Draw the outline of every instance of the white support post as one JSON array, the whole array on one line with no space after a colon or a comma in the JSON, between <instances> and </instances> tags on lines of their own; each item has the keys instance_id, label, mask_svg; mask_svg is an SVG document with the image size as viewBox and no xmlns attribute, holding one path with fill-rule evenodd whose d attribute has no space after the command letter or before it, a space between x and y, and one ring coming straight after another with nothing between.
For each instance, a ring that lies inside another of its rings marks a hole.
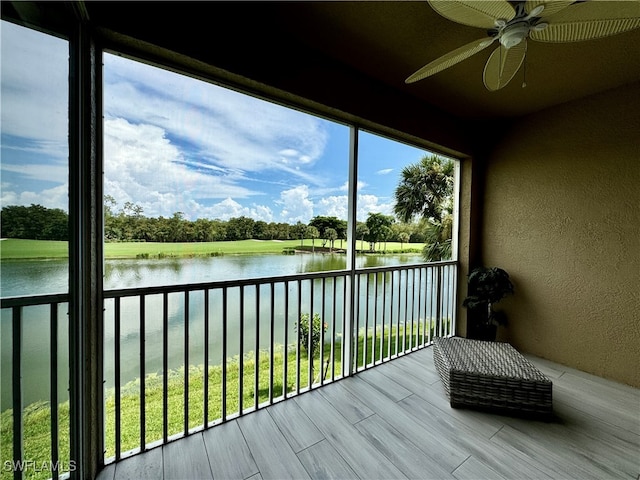
<instances>
[{"instance_id":1,"label":"white support post","mask_svg":"<svg viewBox=\"0 0 640 480\"><path fill-rule=\"evenodd\" d=\"M350 130L350 146L348 190L348 221L347 244L347 263L346 267L349 272L346 278L348 283L346 303L347 307L346 314L345 331L343 335L343 340L344 360L342 364L343 376L351 376L354 372L354 360L353 356L354 346L354 342L357 341L357 320L355 317L355 281L356 259L356 234L357 184L358 150L358 131L357 127L352 126Z\"/></svg>"}]
</instances>

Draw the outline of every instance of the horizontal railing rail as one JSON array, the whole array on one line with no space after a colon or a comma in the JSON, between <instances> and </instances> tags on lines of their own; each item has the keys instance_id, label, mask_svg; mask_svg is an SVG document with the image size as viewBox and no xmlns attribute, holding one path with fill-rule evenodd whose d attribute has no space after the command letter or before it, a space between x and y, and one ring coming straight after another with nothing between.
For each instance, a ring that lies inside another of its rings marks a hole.
<instances>
[{"instance_id":1,"label":"horizontal railing rail","mask_svg":"<svg viewBox=\"0 0 640 480\"><path fill-rule=\"evenodd\" d=\"M431 344L433 337L455 334L457 262L433 263L319 272L274 277L121 289L104 291L104 358L105 462L110 462L226 421ZM68 448L61 449L60 394L67 388L68 374L62 374L60 339L65 336L58 317L68 305L68 294L1 298L3 326L6 314L11 317L12 427L14 461L25 459L24 388L24 317L34 309L49 309L49 383L50 459L54 476L69 465Z\"/></svg>"}]
</instances>

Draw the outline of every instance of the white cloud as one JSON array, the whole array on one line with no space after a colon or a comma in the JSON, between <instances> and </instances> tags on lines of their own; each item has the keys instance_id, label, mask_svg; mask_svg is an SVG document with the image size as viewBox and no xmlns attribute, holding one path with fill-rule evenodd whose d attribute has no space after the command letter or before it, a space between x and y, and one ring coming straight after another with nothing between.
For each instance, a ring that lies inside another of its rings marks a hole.
<instances>
[{"instance_id":1,"label":"white cloud","mask_svg":"<svg viewBox=\"0 0 640 480\"><path fill-rule=\"evenodd\" d=\"M381 203L379 197L372 195L358 195L357 200L357 221L365 221L369 213L382 213L386 215L393 215L393 203ZM341 196L330 196L321 198L317 203L316 208L318 215L329 216L334 216L341 219L347 219L348 211L348 198L345 194Z\"/></svg>"},{"instance_id":2,"label":"white cloud","mask_svg":"<svg viewBox=\"0 0 640 480\"><path fill-rule=\"evenodd\" d=\"M309 221L313 216L314 207L313 203L309 198L309 189L307 185L302 185L280 192L280 200L275 203L283 206L281 213L282 220L289 223L294 223L298 221L305 223Z\"/></svg>"},{"instance_id":3,"label":"white cloud","mask_svg":"<svg viewBox=\"0 0 640 480\"><path fill-rule=\"evenodd\" d=\"M58 208L68 212L68 183L61 184L52 188L43 190L39 192L27 191L16 192L13 190L3 188L0 198L0 204L4 206L13 205L19 205L28 206L32 204L42 205L48 208Z\"/></svg>"},{"instance_id":4,"label":"white cloud","mask_svg":"<svg viewBox=\"0 0 640 480\"><path fill-rule=\"evenodd\" d=\"M204 199L233 197L244 198L254 193L244 187L237 185L234 179L235 173L228 178L212 170L203 171L191 169L185 165L183 156L179 149L169 141L164 130L156 126L143 124L135 125L123 119L105 120L105 194L111 195L119 202L131 201L143 207L146 216L169 216L178 211L184 211L186 218L191 218L204 208L200 204Z\"/></svg>"},{"instance_id":5,"label":"white cloud","mask_svg":"<svg viewBox=\"0 0 640 480\"><path fill-rule=\"evenodd\" d=\"M322 121L318 118L287 108L187 77L110 55L105 55L105 109L108 116L127 118L136 123L152 124L163 128L171 138L178 138L192 146L194 155L225 169L238 169L245 172L280 171L284 174L293 175L316 185L322 180L299 167L312 164L322 156L327 140L327 133Z\"/></svg>"},{"instance_id":6,"label":"white cloud","mask_svg":"<svg viewBox=\"0 0 640 480\"><path fill-rule=\"evenodd\" d=\"M376 174L381 175L385 175L389 174L395 170L392 168L388 168L386 169L382 169L377 171Z\"/></svg>"},{"instance_id":7,"label":"white cloud","mask_svg":"<svg viewBox=\"0 0 640 480\"><path fill-rule=\"evenodd\" d=\"M319 215L326 216L334 216L340 219L347 219L348 211L347 207L348 205L348 197L346 196L332 196L321 198L318 202L318 207Z\"/></svg>"},{"instance_id":8,"label":"white cloud","mask_svg":"<svg viewBox=\"0 0 640 480\"><path fill-rule=\"evenodd\" d=\"M66 164L36 164L32 163L14 164L9 164L3 161L2 168L3 172L10 172L17 173L28 179L42 181L62 183L66 183L68 180L68 166Z\"/></svg>"},{"instance_id":9,"label":"white cloud","mask_svg":"<svg viewBox=\"0 0 640 480\"><path fill-rule=\"evenodd\" d=\"M0 30L2 67L1 71L2 87L2 132L27 139L36 140L35 148L52 155L66 156L67 147L68 113L68 43L60 39L3 21Z\"/></svg>"},{"instance_id":10,"label":"white cloud","mask_svg":"<svg viewBox=\"0 0 640 480\"><path fill-rule=\"evenodd\" d=\"M372 195L359 195L357 203L357 219L360 221L365 221L369 213L381 213L385 215L393 215L393 203L379 203L380 201L379 197Z\"/></svg>"},{"instance_id":11,"label":"white cloud","mask_svg":"<svg viewBox=\"0 0 640 480\"><path fill-rule=\"evenodd\" d=\"M299 153L297 150L291 149L285 149L278 152L281 155L288 157L294 157L299 155Z\"/></svg>"},{"instance_id":12,"label":"white cloud","mask_svg":"<svg viewBox=\"0 0 640 480\"><path fill-rule=\"evenodd\" d=\"M359 191L363 189L367 186L367 183L363 181L359 180L357 182L357 190ZM343 185L338 190L343 191L348 192L349 186L349 182L345 181Z\"/></svg>"},{"instance_id":13,"label":"white cloud","mask_svg":"<svg viewBox=\"0 0 640 480\"><path fill-rule=\"evenodd\" d=\"M229 197L224 200L210 207L208 207L202 211L204 217L226 220L243 216L251 218L255 220L261 220L269 223L273 221L273 212L268 206L260 205L254 205L251 207L245 207Z\"/></svg>"}]
</instances>

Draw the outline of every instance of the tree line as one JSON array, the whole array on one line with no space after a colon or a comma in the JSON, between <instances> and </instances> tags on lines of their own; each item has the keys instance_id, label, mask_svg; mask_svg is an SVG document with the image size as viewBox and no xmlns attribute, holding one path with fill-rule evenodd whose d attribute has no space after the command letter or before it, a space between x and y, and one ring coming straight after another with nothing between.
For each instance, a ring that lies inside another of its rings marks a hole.
<instances>
[{"instance_id":1,"label":"tree line","mask_svg":"<svg viewBox=\"0 0 640 480\"><path fill-rule=\"evenodd\" d=\"M148 242L204 242L248 240L297 240L311 239L314 244L316 239L333 250L336 241L347 239L347 222L332 216L316 216L306 224L299 221L294 224L278 222L267 222L243 216L231 218L227 220L199 218L193 221L186 219L183 212L176 212L170 217L146 217L141 206L127 201L117 212L115 199L107 194L104 201L104 241L119 242L143 241ZM375 251L382 242L425 243L424 258L429 261L448 259L451 255L451 239L453 220L453 162L437 156L426 156L420 162L404 167L395 194L394 216L377 213L369 213L366 221L356 223L356 240L369 243L370 250ZM68 240L68 214L60 209L51 209L33 203L31 206L5 206L0 211L1 236L8 238L47 240Z\"/></svg>"},{"instance_id":2,"label":"tree line","mask_svg":"<svg viewBox=\"0 0 640 480\"><path fill-rule=\"evenodd\" d=\"M104 236L106 241L117 242L204 242L245 240L249 239L266 240L318 239L323 246L334 247L337 240L347 240L347 222L332 216L316 216L306 224L299 221L294 224L262 221L243 216L223 220L200 218L193 221L185 219L183 212L176 212L170 217L145 217L141 207L128 202L117 213L110 208L111 201L105 201ZM48 240L68 240L68 214L60 209L52 209L33 204L29 206L7 206L0 210L2 237L9 238ZM373 243L383 241L412 242L423 242L424 238L417 225L399 224L393 217L371 212L366 222L357 222L357 236L359 240Z\"/></svg>"}]
</instances>

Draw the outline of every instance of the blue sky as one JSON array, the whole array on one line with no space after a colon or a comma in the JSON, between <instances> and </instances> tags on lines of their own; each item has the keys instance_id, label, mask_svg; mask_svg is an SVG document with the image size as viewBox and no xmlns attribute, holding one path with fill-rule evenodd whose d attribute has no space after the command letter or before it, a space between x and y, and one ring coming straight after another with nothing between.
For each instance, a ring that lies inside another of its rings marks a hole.
<instances>
[{"instance_id":1,"label":"blue sky","mask_svg":"<svg viewBox=\"0 0 640 480\"><path fill-rule=\"evenodd\" d=\"M226 219L243 215L269 222L307 223L315 215L328 215L346 219L347 197L349 127L201 81L118 56L106 53L104 57L104 192L116 200L118 210L126 201L142 206L145 216L170 216L178 210L191 220L201 217ZM1 200L3 206L37 204L67 210L68 175L67 146L67 45L65 41L2 22L2 115ZM361 133L358 187L358 220L365 220L368 212L392 213L393 193L403 166L417 161L428 152L366 133Z\"/></svg>"}]
</instances>

